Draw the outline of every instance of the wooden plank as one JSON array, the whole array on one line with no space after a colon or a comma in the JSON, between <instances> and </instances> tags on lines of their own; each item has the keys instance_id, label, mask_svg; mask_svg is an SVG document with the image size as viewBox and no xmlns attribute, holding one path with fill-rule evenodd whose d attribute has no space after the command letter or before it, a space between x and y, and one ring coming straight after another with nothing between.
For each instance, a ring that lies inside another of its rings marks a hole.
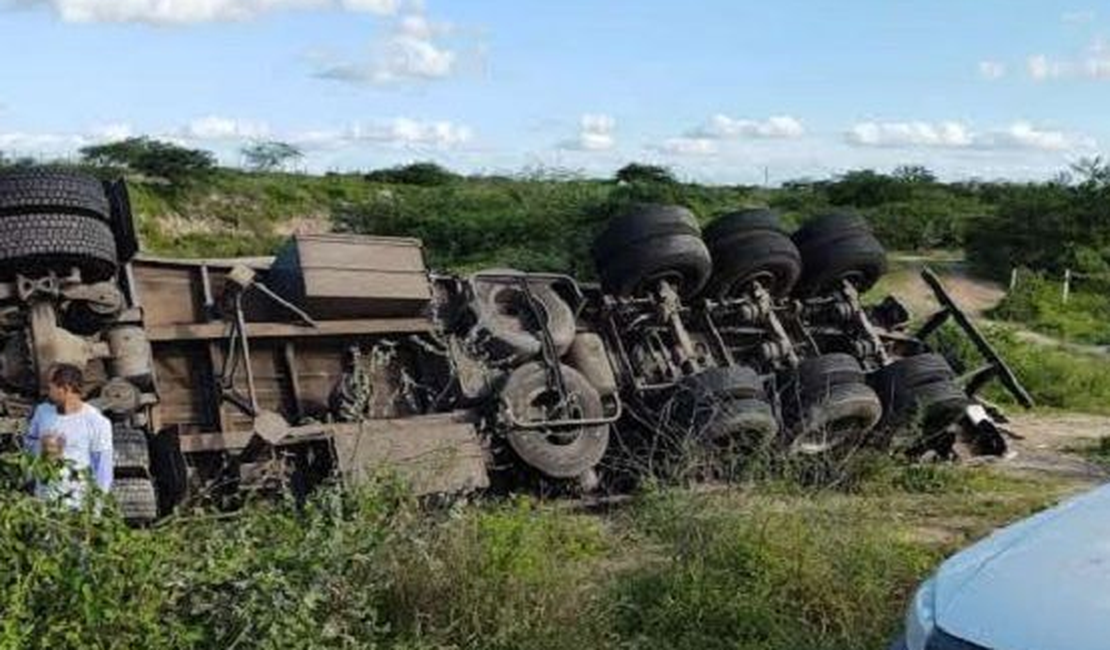
<instances>
[{"instance_id":1,"label":"wooden plank","mask_svg":"<svg viewBox=\"0 0 1110 650\"><path fill-rule=\"evenodd\" d=\"M475 427L475 414L467 411L391 419L369 420L359 423L320 424L320 431L311 435L313 439L330 436L335 448L339 471L347 484L357 484L383 473L394 473L411 486L415 494L462 492L488 487L489 481L485 460L486 453ZM250 430L218 433L184 434L180 436L181 451L185 454L243 450L254 436ZM303 427L304 432L313 427Z\"/></svg>"},{"instance_id":2,"label":"wooden plank","mask_svg":"<svg viewBox=\"0 0 1110 650\"><path fill-rule=\"evenodd\" d=\"M466 492L488 487L489 479L485 462L485 452L473 422L462 421L452 413L392 420L368 420L358 424L346 425L335 433L334 442L340 471L346 483L355 484L369 480L382 473L394 473L409 485L415 494Z\"/></svg>"},{"instance_id":3,"label":"wooden plank","mask_svg":"<svg viewBox=\"0 0 1110 650\"><path fill-rule=\"evenodd\" d=\"M431 332L433 328L432 321L424 318L395 318L391 319L365 319L334 321L319 321L316 327L285 323L247 323L247 331L249 338L285 338L350 336ZM146 328L148 339L153 342L221 339L227 336L227 325L221 322L171 325L159 325Z\"/></svg>"}]
</instances>

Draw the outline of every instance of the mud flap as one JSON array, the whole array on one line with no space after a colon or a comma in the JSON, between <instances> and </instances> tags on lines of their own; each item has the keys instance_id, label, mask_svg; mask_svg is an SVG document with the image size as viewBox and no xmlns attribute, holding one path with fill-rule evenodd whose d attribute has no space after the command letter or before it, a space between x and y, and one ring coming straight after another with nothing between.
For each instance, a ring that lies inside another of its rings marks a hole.
<instances>
[{"instance_id":1,"label":"mud flap","mask_svg":"<svg viewBox=\"0 0 1110 650\"><path fill-rule=\"evenodd\" d=\"M352 485L386 474L394 474L409 485L416 495L469 492L489 487L485 458L486 454L469 412L452 413L391 419L368 420L356 423L343 423L331 425L338 467L345 484Z\"/></svg>"}]
</instances>

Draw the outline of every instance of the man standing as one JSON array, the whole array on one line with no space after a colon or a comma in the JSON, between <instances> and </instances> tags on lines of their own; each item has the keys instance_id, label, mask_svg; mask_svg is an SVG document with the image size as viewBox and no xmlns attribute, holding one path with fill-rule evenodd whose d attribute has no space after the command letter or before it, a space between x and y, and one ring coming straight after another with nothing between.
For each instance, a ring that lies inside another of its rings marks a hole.
<instances>
[{"instance_id":1,"label":"man standing","mask_svg":"<svg viewBox=\"0 0 1110 650\"><path fill-rule=\"evenodd\" d=\"M48 401L38 406L33 414L25 440L25 449L36 457L45 450L60 454L69 467L79 475L78 480L63 480L60 484L51 486L38 485L35 493L45 496L58 496L70 507L78 508L82 507L85 483L81 474L88 470L99 488L106 493L110 490L113 478L112 423L94 407L84 402L81 390L83 379L82 372L78 367L68 364L57 364L48 373Z\"/></svg>"}]
</instances>

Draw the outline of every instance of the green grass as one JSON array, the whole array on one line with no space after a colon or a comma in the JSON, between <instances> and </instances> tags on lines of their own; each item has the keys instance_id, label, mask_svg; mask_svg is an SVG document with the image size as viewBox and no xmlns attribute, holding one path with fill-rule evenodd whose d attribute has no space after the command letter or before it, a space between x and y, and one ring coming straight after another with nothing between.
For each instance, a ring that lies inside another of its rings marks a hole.
<instances>
[{"instance_id":1,"label":"green grass","mask_svg":"<svg viewBox=\"0 0 1110 650\"><path fill-rule=\"evenodd\" d=\"M985 335L1002 357L1006 360L1039 407L1099 414L1110 414L1110 358L1022 340L1012 328L999 325L982 327ZM983 363L966 338L953 326L945 326L940 332L938 346L954 363L958 372L973 370ZM1013 400L995 381L988 385L986 395L989 399L1005 404L1014 404Z\"/></svg>"},{"instance_id":2,"label":"green grass","mask_svg":"<svg viewBox=\"0 0 1110 650\"><path fill-rule=\"evenodd\" d=\"M252 504L232 517L181 516L151 530L129 530L113 519L57 513L14 491L0 492L0 648L208 648L410 648L523 649L639 648L880 649L898 627L905 602L917 583L946 554L997 527L1046 506L1075 487L1063 483L1012 479L985 471L938 466L906 467L886 461L872 465L849 492L814 490L783 482L702 494L670 490L652 491L607 514L589 515L526 498L426 510L389 482L348 494L325 489L301 511L289 504Z\"/></svg>"},{"instance_id":3,"label":"green grass","mask_svg":"<svg viewBox=\"0 0 1110 650\"><path fill-rule=\"evenodd\" d=\"M1078 283L1065 303L1062 291L1062 281L1052 281L1041 276L1026 272L1020 274L1017 285L990 315L994 318L1021 324L1035 331L1070 342L1099 345L1110 344L1110 294L1096 285Z\"/></svg>"}]
</instances>

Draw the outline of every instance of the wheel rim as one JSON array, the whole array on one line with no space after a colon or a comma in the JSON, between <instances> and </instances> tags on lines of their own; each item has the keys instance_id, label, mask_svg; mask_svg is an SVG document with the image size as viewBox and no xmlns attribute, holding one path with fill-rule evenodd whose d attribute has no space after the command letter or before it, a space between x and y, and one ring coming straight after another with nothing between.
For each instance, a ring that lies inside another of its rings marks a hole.
<instances>
[{"instance_id":1,"label":"wheel rim","mask_svg":"<svg viewBox=\"0 0 1110 650\"><path fill-rule=\"evenodd\" d=\"M769 291L773 290L777 283L777 279L775 273L769 270L758 270L736 279L722 288L718 295L722 298L729 297L735 297L750 290L754 283L760 282L763 287Z\"/></svg>"},{"instance_id":2,"label":"wheel rim","mask_svg":"<svg viewBox=\"0 0 1110 650\"><path fill-rule=\"evenodd\" d=\"M668 282L676 292L681 295L684 287L687 283L687 279L684 273L678 270L665 270L650 276L640 283L636 293L641 294L649 292L658 288L662 282Z\"/></svg>"},{"instance_id":3,"label":"wheel rim","mask_svg":"<svg viewBox=\"0 0 1110 650\"><path fill-rule=\"evenodd\" d=\"M524 414L528 422L546 421L553 415L557 415L559 411L563 411L564 419L582 419L585 415L574 394L568 396L567 403L560 408L560 397L557 391L547 388L539 388L528 395L528 411ZM534 435L541 436L544 441L551 445L563 447L573 445L585 432L585 427L557 427L553 428L540 428L527 431L525 435Z\"/></svg>"}]
</instances>

